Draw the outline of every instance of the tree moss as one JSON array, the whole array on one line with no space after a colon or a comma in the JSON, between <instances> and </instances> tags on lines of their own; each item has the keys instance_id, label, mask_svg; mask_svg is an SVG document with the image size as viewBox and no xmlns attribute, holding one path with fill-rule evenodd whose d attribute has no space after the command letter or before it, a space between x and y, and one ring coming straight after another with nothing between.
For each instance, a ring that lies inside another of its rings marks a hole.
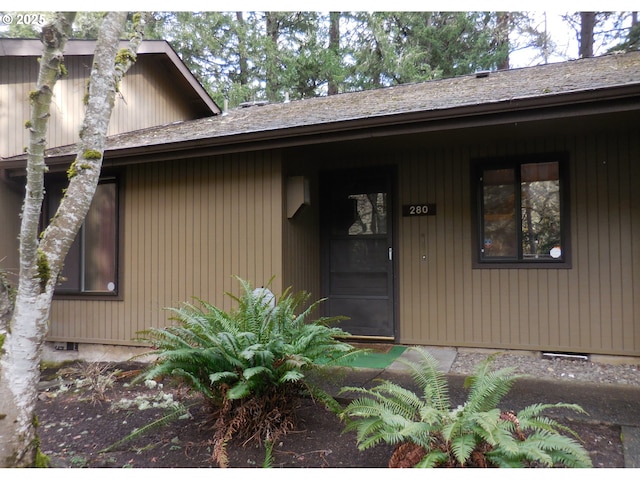
<instances>
[{"instance_id":1,"label":"tree moss","mask_svg":"<svg viewBox=\"0 0 640 480\"><path fill-rule=\"evenodd\" d=\"M33 125L31 121L32 120L27 120L25 123L25 127L26 129L30 129Z\"/></svg>"},{"instance_id":2,"label":"tree moss","mask_svg":"<svg viewBox=\"0 0 640 480\"><path fill-rule=\"evenodd\" d=\"M134 63L136 60L136 55L130 49L126 48L122 48L117 52L115 59L115 63L118 65L125 65L129 63Z\"/></svg>"},{"instance_id":3,"label":"tree moss","mask_svg":"<svg viewBox=\"0 0 640 480\"><path fill-rule=\"evenodd\" d=\"M40 439L37 433L37 429L39 425L38 417L35 414L32 421L33 428L36 430L35 437L32 444L33 444L35 450L35 454L33 468L50 468L50 460L48 456L41 452L41 444Z\"/></svg>"},{"instance_id":4,"label":"tree moss","mask_svg":"<svg viewBox=\"0 0 640 480\"><path fill-rule=\"evenodd\" d=\"M49 468L50 466L50 458L41 451L40 447L37 447L36 450L34 465L35 468Z\"/></svg>"},{"instance_id":5,"label":"tree moss","mask_svg":"<svg viewBox=\"0 0 640 480\"><path fill-rule=\"evenodd\" d=\"M78 172L76 169L76 161L74 160L71 164L67 171L67 176L68 180L70 180L78 174Z\"/></svg>"},{"instance_id":6,"label":"tree moss","mask_svg":"<svg viewBox=\"0 0 640 480\"><path fill-rule=\"evenodd\" d=\"M88 160L97 160L102 158L102 154L100 151L87 149L83 153L83 158L87 159ZM81 166L81 168L90 168L90 166Z\"/></svg>"},{"instance_id":7,"label":"tree moss","mask_svg":"<svg viewBox=\"0 0 640 480\"><path fill-rule=\"evenodd\" d=\"M40 279L40 286L43 291L50 278L51 273L49 264L48 259L45 253L40 249L38 249L37 256L37 268L38 272L36 277Z\"/></svg>"}]
</instances>

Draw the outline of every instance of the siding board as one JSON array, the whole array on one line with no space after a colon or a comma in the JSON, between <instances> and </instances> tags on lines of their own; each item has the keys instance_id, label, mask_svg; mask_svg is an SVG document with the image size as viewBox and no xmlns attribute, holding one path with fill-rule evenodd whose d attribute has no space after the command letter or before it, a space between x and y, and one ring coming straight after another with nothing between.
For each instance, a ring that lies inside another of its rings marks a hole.
<instances>
[{"instance_id":1,"label":"siding board","mask_svg":"<svg viewBox=\"0 0 640 480\"><path fill-rule=\"evenodd\" d=\"M84 301L55 299L52 306L50 340L132 344L136 332L152 326L161 327L168 324L166 307L175 307L195 296L227 309L236 305L224 292L240 293L234 276L240 276L250 281L264 278L264 272L281 278L281 271L275 270L281 264L282 256L279 251L281 228L281 170L279 157L256 154L255 159L249 160L239 155L178 162L128 166L125 174L123 228L123 264L122 301ZM264 248L253 263L230 262L231 258L246 257L251 241ZM276 196L259 209L255 205L255 196L265 183L269 185L268 194ZM264 174L250 174L258 164ZM279 292L280 285L275 285L274 290ZM273 234L275 239L266 239ZM273 230L265 229L268 224Z\"/></svg>"},{"instance_id":2,"label":"siding board","mask_svg":"<svg viewBox=\"0 0 640 480\"><path fill-rule=\"evenodd\" d=\"M519 138L504 142L483 142L434 146L417 143L379 156L376 162L398 165L398 233L395 256L398 272L399 343L640 355L640 251L640 136L635 127L628 132L578 133L564 136ZM82 316L90 319L96 311L105 323L117 317L128 329L133 321L163 324L161 307L173 305L198 291L216 303L232 306L222 293L237 290L232 275L242 272L254 283L266 282L275 274L274 292L284 285L319 293L318 170L347 165L338 155L332 164L323 155L299 163L299 151L286 162L286 175L304 174L312 180L312 205L291 220L286 218L282 193L283 167L278 150L150 166L129 167L127 173L125 235L126 258L124 302L111 302L98 309L99 302L91 302ZM540 153L569 151L569 207L572 266L566 269L474 269L471 262L472 238L470 159L487 156ZM437 203L437 216L401 217L402 203ZM128 265L151 270L143 280L152 283L152 294L135 305L139 279ZM81 313L72 302L55 302L55 314L74 319ZM193 249L177 263L156 257L169 254L174 260L186 247ZM87 323L86 337L99 337L93 319ZM179 288L183 278L191 278L191 288ZM73 322L62 324L73 337ZM149 190L142 199L133 190ZM152 230L158 241L143 237ZM136 264L135 255L150 256ZM354 166L365 161L354 157ZM153 212L149 220L142 215Z\"/></svg>"},{"instance_id":3,"label":"siding board","mask_svg":"<svg viewBox=\"0 0 640 480\"><path fill-rule=\"evenodd\" d=\"M435 189L438 212L435 218L405 219L401 220L400 305L400 340L440 345L462 345L523 348L539 345L549 350L568 351L626 352L631 355L639 354L636 329L637 306L631 303L626 292L637 291L637 274L630 259L639 253L632 234L626 232L633 223L637 235L638 211L632 212L633 192L638 190L637 161L635 176L629 160L634 156L629 134L622 133L620 139L609 133L543 138L483 145L464 153L464 147L436 154L406 157L400 162L401 202L425 201L422 187L429 184ZM570 152L569 177L569 193L571 249L573 264L571 269L471 270L469 259L471 251L468 174L463 182L454 180L457 174L455 158L462 158L463 171L468 169L468 158L566 150ZM410 260L420 249L420 232L425 232L428 246L428 264L424 266ZM428 304L426 310L419 307L426 291ZM624 332L631 332L632 342Z\"/></svg>"},{"instance_id":4,"label":"siding board","mask_svg":"<svg viewBox=\"0 0 640 480\"><path fill-rule=\"evenodd\" d=\"M192 107L176 93L175 86L171 85L156 56L140 55L121 83L108 131L109 135L131 131L178 121L194 119L198 116ZM23 126L30 116L28 93L35 88L38 72L38 62L36 57L5 57L0 57L0 139L0 156L6 157L21 154L28 141L28 132ZM84 116L83 100L92 62L92 56L70 56L65 56L65 64L68 74L56 83L52 105L50 125L46 142L49 147L73 144L77 142L79 129Z\"/></svg>"}]
</instances>

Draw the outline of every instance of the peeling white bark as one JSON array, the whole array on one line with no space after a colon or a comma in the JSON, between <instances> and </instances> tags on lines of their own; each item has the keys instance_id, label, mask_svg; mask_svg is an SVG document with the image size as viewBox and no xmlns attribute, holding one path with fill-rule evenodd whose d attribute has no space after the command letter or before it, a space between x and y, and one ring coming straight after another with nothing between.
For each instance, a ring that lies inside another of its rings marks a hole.
<instances>
[{"instance_id":1,"label":"peeling white bark","mask_svg":"<svg viewBox=\"0 0 640 480\"><path fill-rule=\"evenodd\" d=\"M36 400L42 346L48 330L48 321L53 291L65 257L87 213L98 183L107 130L115 98L116 86L132 62L116 65L119 42L128 12L109 12L104 18L97 42L90 82L89 99L82 128L76 163L82 162L82 167L70 181L67 193L52 221L39 240L38 225L44 192L44 136L46 132L51 96L64 46L64 36L57 35L62 29L43 30L44 55L41 64L37 93L32 111L31 139L28 158L26 191L20 237L20 273L15 306L5 337L0 359L0 467L30 466L35 458L35 430L33 418ZM142 38L142 28L138 28L131 45L133 59Z\"/></svg>"}]
</instances>

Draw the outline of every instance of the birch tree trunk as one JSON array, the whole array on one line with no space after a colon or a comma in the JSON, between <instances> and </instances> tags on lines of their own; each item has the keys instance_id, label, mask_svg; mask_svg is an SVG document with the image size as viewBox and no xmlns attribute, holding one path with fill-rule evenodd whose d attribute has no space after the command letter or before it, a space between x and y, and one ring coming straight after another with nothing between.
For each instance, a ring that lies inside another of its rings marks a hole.
<instances>
[{"instance_id":1,"label":"birch tree trunk","mask_svg":"<svg viewBox=\"0 0 640 480\"><path fill-rule=\"evenodd\" d=\"M48 226L39 237L38 230L44 194L44 176L46 169L44 161L45 140L53 85L62 72L61 65L64 46L75 14L57 14L55 22L44 27L42 37L44 48L37 88L31 95L32 106L31 133L27 164L27 180L20 235L20 270L15 305L3 342L0 361L0 467L33 466L38 450L34 413L40 372L39 367L42 348L48 329L48 320L53 293L65 257L84 220L94 195L100 174L107 130L118 84L135 59L137 49L142 38L142 23L137 21L134 35L129 49L119 51L119 44L128 12L110 12L105 15L98 35L89 84L89 95L76 158L69 170L69 186L56 214Z\"/></svg>"}]
</instances>

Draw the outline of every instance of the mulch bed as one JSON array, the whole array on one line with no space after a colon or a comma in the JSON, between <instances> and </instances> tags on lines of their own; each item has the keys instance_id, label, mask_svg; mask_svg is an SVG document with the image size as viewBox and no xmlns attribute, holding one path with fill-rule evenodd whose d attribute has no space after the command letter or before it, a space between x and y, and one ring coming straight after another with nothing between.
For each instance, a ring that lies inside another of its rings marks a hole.
<instances>
[{"instance_id":1,"label":"mulch bed","mask_svg":"<svg viewBox=\"0 0 640 480\"><path fill-rule=\"evenodd\" d=\"M158 393L158 389L151 391L143 385L129 387L130 376L125 374L119 377L99 402L86 388L76 389L71 385L68 391L61 393L55 383L41 394L37 409L41 449L51 460L53 468L120 468L124 467L143 468L206 468L217 467L211 456L211 416L202 399L176 387L166 386L161 390L189 407L191 418L177 420L148 432L109 451L104 450L125 438L135 429L145 426L163 417L170 410L159 408L139 409L135 406L128 409L111 408L123 398L134 399L138 396L152 396ZM383 444L362 452L357 449L355 432L343 433L344 426L335 415L310 399L303 399L297 414L297 426L285 437L280 439L273 447L271 467L276 468L387 468L394 447ZM591 456L595 467L619 468L625 466L618 426L571 421L570 426L578 432ZM265 460L265 446L247 445L231 442L227 447L230 468L262 468ZM49 380L57 378L55 370L42 373ZM116 367L135 371L136 365L128 364Z\"/></svg>"}]
</instances>

